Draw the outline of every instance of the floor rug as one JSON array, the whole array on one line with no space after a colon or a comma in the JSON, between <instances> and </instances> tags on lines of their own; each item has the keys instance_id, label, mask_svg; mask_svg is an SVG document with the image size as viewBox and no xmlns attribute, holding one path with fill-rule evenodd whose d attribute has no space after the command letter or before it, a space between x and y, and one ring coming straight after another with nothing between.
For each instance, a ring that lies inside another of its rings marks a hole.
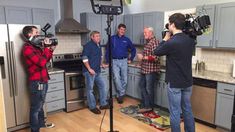
<instances>
[{"instance_id":1,"label":"floor rug","mask_svg":"<svg viewBox=\"0 0 235 132\"><path fill-rule=\"evenodd\" d=\"M145 123L148 124L153 127L159 130L161 130L163 131L169 128L170 128L170 124L169 113L158 108L154 108L154 110L149 112L143 113L137 113L137 112L139 109L140 108L139 105L129 105L131 106L121 108L120 111L125 114Z\"/></svg>"}]
</instances>

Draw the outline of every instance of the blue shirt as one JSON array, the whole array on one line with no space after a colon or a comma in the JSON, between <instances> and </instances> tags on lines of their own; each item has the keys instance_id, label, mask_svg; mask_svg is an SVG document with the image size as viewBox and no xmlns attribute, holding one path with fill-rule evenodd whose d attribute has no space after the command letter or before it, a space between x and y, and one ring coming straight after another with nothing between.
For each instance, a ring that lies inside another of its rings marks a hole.
<instances>
[{"instance_id":1,"label":"blue shirt","mask_svg":"<svg viewBox=\"0 0 235 132\"><path fill-rule=\"evenodd\" d=\"M83 60L88 59L88 62L91 68L97 73L101 72L101 67L100 69L101 62L101 58L102 54L101 49L99 43L98 45L93 41L92 40L90 41L85 45L84 45L82 54L82 58ZM84 64L83 65L83 72L87 72L88 71Z\"/></svg>"},{"instance_id":2,"label":"blue shirt","mask_svg":"<svg viewBox=\"0 0 235 132\"><path fill-rule=\"evenodd\" d=\"M118 35L113 35L111 38L112 55L113 60L114 59L123 58L128 58L128 53L130 49L131 55L130 60L133 60L136 54L136 50L130 39L124 36L119 37ZM106 62L109 62L109 44L108 44L106 49L106 53L105 58L106 58Z\"/></svg>"}]
</instances>

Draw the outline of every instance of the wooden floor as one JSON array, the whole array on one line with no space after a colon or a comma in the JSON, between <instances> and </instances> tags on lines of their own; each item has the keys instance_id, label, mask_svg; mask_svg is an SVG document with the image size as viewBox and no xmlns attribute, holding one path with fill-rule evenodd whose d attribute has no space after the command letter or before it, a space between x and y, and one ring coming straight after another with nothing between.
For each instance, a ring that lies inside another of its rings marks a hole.
<instances>
[{"instance_id":1,"label":"wooden floor","mask_svg":"<svg viewBox=\"0 0 235 132\"><path fill-rule=\"evenodd\" d=\"M61 112L50 115L48 115L48 122L52 122L56 125L55 126L54 128L45 128L41 129L41 132L99 132L99 128L102 117L104 113L103 109L102 114L98 115L96 115L92 113L87 109L83 109L81 110L76 111L69 113ZM131 104L136 104L140 102L130 98L125 98L124 103L125 104L118 104L115 99L114 102L114 130L118 130L120 132L162 132L158 130L133 118L126 115L120 112L119 113L119 109L123 107L128 106ZM213 128L197 123L196 124L196 132L219 132L219 131ZM107 111L104 120L101 132L106 132L110 130L109 127L109 111ZM29 128L24 130L16 131L19 132L30 132ZM182 132L183 132L183 123L181 123ZM170 132L170 129L167 129L166 132Z\"/></svg>"}]
</instances>

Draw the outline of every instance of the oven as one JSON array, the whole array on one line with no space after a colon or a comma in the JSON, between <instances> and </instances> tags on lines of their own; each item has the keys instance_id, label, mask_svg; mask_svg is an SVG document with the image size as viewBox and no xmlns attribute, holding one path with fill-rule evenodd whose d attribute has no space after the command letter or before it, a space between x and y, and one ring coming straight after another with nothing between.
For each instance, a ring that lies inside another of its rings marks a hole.
<instances>
[{"instance_id":1,"label":"oven","mask_svg":"<svg viewBox=\"0 0 235 132\"><path fill-rule=\"evenodd\" d=\"M68 112L69 112L81 109L86 107L86 99L85 82L85 78L82 73L82 63L81 54L59 54L55 55L54 55L52 60L54 69L55 68L59 68L64 70L65 72L65 103L66 101L65 107L66 105L65 111Z\"/></svg>"}]
</instances>

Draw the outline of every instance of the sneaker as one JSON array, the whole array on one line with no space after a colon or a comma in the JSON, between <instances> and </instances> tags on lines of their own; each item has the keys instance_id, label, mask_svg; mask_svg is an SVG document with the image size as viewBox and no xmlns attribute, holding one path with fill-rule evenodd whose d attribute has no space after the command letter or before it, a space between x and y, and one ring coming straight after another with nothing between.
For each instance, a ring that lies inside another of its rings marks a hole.
<instances>
[{"instance_id":1,"label":"sneaker","mask_svg":"<svg viewBox=\"0 0 235 132\"><path fill-rule=\"evenodd\" d=\"M123 96L119 96L118 98L117 96L117 102L120 104L124 103L123 102Z\"/></svg>"},{"instance_id":2,"label":"sneaker","mask_svg":"<svg viewBox=\"0 0 235 132\"><path fill-rule=\"evenodd\" d=\"M144 113L152 111L152 108L143 108L139 109L137 113Z\"/></svg>"},{"instance_id":3,"label":"sneaker","mask_svg":"<svg viewBox=\"0 0 235 132\"><path fill-rule=\"evenodd\" d=\"M89 110L95 114L101 114L101 111L97 108L93 108L95 109L91 109Z\"/></svg>"},{"instance_id":4,"label":"sneaker","mask_svg":"<svg viewBox=\"0 0 235 132\"><path fill-rule=\"evenodd\" d=\"M107 104L103 106L100 106L100 110L109 109L110 108L109 104Z\"/></svg>"},{"instance_id":5,"label":"sneaker","mask_svg":"<svg viewBox=\"0 0 235 132\"><path fill-rule=\"evenodd\" d=\"M45 126L47 128L51 128L55 127L54 123L46 123Z\"/></svg>"}]
</instances>

